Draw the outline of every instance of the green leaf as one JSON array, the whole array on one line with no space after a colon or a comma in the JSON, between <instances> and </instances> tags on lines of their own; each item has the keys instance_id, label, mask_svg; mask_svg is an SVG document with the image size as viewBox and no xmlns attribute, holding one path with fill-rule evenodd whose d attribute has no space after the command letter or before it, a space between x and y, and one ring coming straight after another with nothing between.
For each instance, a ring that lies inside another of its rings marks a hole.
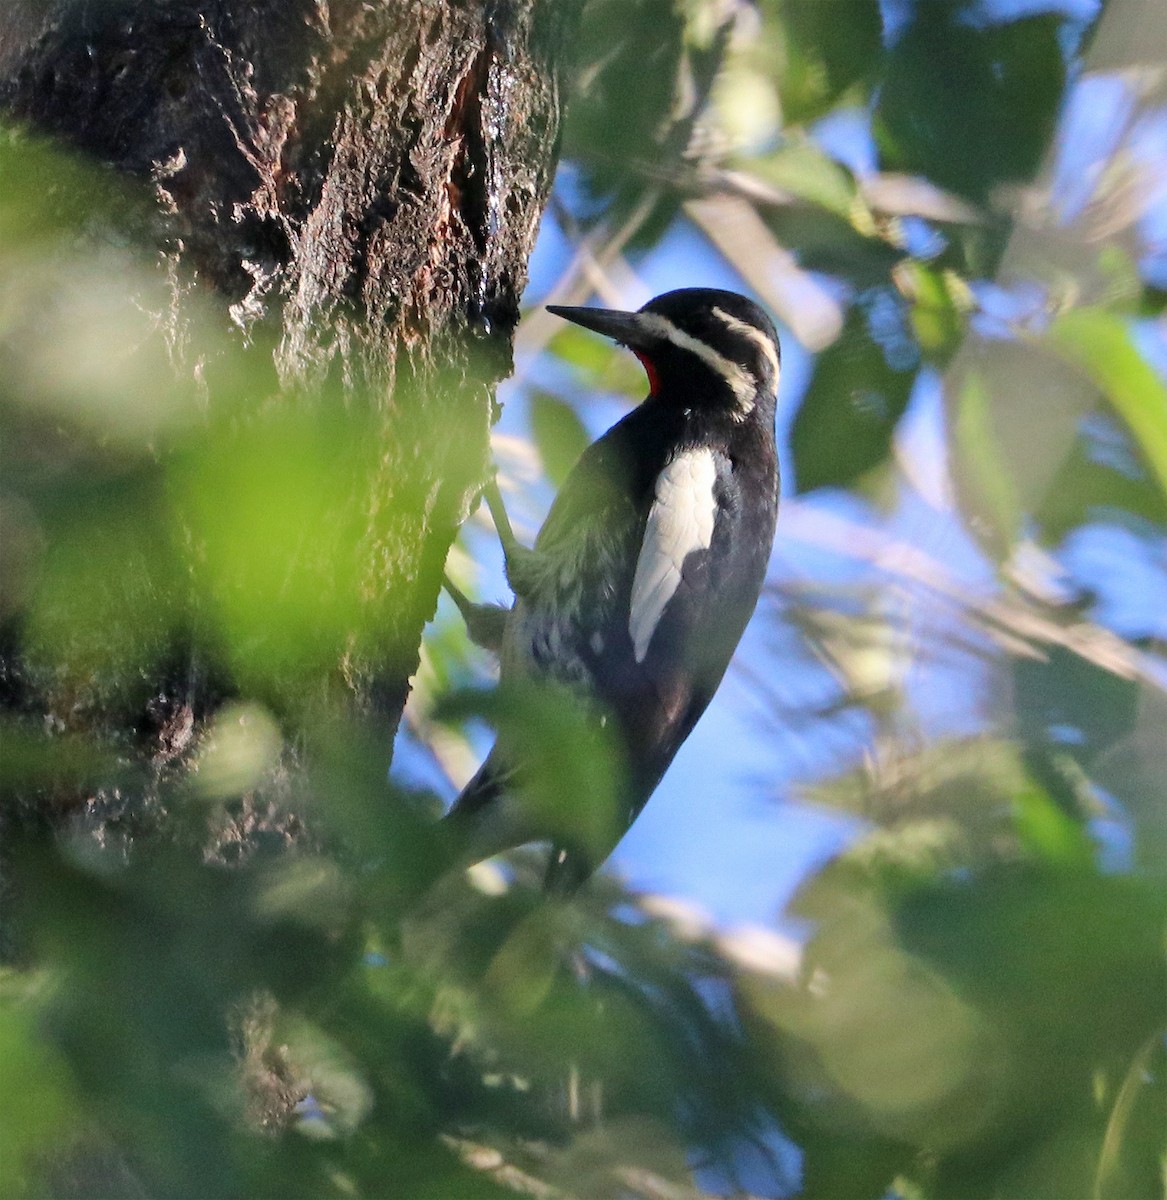
<instances>
[{"instance_id":1,"label":"green leaf","mask_svg":"<svg viewBox=\"0 0 1167 1200\"><path fill-rule=\"evenodd\" d=\"M986 382L980 371L970 370L960 385L955 398L956 410L953 432L962 481L972 492L970 500L1000 554L1014 541L1021 519L1021 500L1015 483L1004 463Z\"/></svg>"},{"instance_id":2,"label":"green leaf","mask_svg":"<svg viewBox=\"0 0 1167 1200\"><path fill-rule=\"evenodd\" d=\"M533 390L531 397L531 422L532 434L549 479L558 487L575 464L590 440L587 431L572 407L544 390Z\"/></svg>"},{"instance_id":3,"label":"green leaf","mask_svg":"<svg viewBox=\"0 0 1167 1200\"><path fill-rule=\"evenodd\" d=\"M863 209L857 208L845 217L828 208L807 201L787 204L759 205L759 212L779 243L797 254L799 263L804 269L835 275L861 289L876 286L886 286L891 269L903 258L902 252L887 241L874 226L860 229L852 218Z\"/></svg>"},{"instance_id":4,"label":"green leaf","mask_svg":"<svg viewBox=\"0 0 1167 1200\"><path fill-rule=\"evenodd\" d=\"M76 1129L80 1114L76 1111L72 1081L64 1063L38 1031L29 1003L30 979L0 970L0 1057L6 1082L0 1088L0 1194L13 1199L43 1195L43 1181L37 1168L54 1161L61 1162L69 1142L69 1129Z\"/></svg>"},{"instance_id":5,"label":"green leaf","mask_svg":"<svg viewBox=\"0 0 1167 1200\"><path fill-rule=\"evenodd\" d=\"M631 354L608 341L578 327L565 325L552 339L550 347L556 356L576 369L582 383L587 390L600 390L620 394L639 400L645 395L645 371Z\"/></svg>"},{"instance_id":6,"label":"green leaf","mask_svg":"<svg viewBox=\"0 0 1167 1200\"><path fill-rule=\"evenodd\" d=\"M1079 869L1086 869L1095 861L1093 848L1080 823L1061 810L1041 788L1030 786L1018 791L1013 798L1014 827L1021 845L1032 855L1046 864Z\"/></svg>"},{"instance_id":7,"label":"green leaf","mask_svg":"<svg viewBox=\"0 0 1167 1200\"><path fill-rule=\"evenodd\" d=\"M1167 494L1167 385L1134 345L1127 322L1102 310L1089 308L1073 310L1062 315L1055 321L1047 336L1048 343L1060 356L1083 371L1098 387L1130 430L1158 486Z\"/></svg>"},{"instance_id":8,"label":"green leaf","mask_svg":"<svg viewBox=\"0 0 1167 1200\"><path fill-rule=\"evenodd\" d=\"M849 220L857 192L854 179L850 172L810 142L793 142L766 156L749 159L749 168L758 178L794 195L817 204L843 218Z\"/></svg>"},{"instance_id":9,"label":"green leaf","mask_svg":"<svg viewBox=\"0 0 1167 1200\"><path fill-rule=\"evenodd\" d=\"M1098 1161L1092 1196L1094 1200L1123 1200L1126 1196L1162 1196L1167 1179L1163 1172L1167 1169L1167 1029L1159 1028L1148 1038L1133 1057L1114 1098Z\"/></svg>"},{"instance_id":10,"label":"green leaf","mask_svg":"<svg viewBox=\"0 0 1167 1200\"><path fill-rule=\"evenodd\" d=\"M592 720L568 688L551 681L511 681L485 698L472 691L446 698L435 714L438 719L447 720L482 714L492 719L509 758L524 764L524 771L511 785L516 795L521 796L525 811L533 815L532 827L555 830L558 843L606 855L627 826L628 816L621 800L626 767L622 750L609 727Z\"/></svg>"},{"instance_id":11,"label":"green leaf","mask_svg":"<svg viewBox=\"0 0 1167 1200\"><path fill-rule=\"evenodd\" d=\"M361 547L367 524L362 508L373 487L375 438L365 436L362 421L287 411L273 412L237 431L226 424L201 439L170 473L174 506L196 534L198 578L235 669L252 682L270 679L273 672L309 670L336 661L354 628L361 628Z\"/></svg>"},{"instance_id":12,"label":"green leaf","mask_svg":"<svg viewBox=\"0 0 1167 1200\"><path fill-rule=\"evenodd\" d=\"M154 218L152 190L147 183L134 181L77 153L72 153L44 139L17 128L0 126L0 260L9 254L25 256L30 250L42 251L103 221L119 227L136 226L144 230Z\"/></svg>"},{"instance_id":13,"label":"green leaf","mask_svg":"<svg viewBox=\"0 0 1167 1200\"><path fill-rule=\"evenodd\" d=\"M933 360L946 361L960 343L966 330L967 286L961 278L950 272L942 272L918 262L906 261L896 269L896 285L912 300L911 319L914 332L922 350Z\"/></svg>"},{"instance_id":14,"label":"green leaf","mask_svg":"<svg viewBox=\"0 0 1167 1200\"><path fill-rule=\"evenodd\" d=\"M1124 514L1159 525L1167 525L1167 495L1148 474L1135 477L1099 458L1091 449L1088 437L1083 435L1078 437L1049 486L1042 502L1033 515L1039 527L1041 541L1048 546L1057 546L1072 531L1103 513L1121 520Z\"/></svg>"},{"instance_id":15,"label":"green leaf","mask_svg":"<svg viewBox=\"0 0 1167 1200\"><path fill-rule=\"evenodd\" d=\"M779 23L785 38L784 57L778 74L783 111L788 122L805 123L826 114L849 88L871 82L882 57L882 18L878 0L850 0L845 7L820 0L773 0L764 6L766 20Z\"/></svg>"},{"instance_id":16,"label":"green leaf","mask_svg":"<svg viewBox=\"0 0 1167 1200\"><path fill-rule=\"evenodd\" d=\"M583 166L587 185L593 194L605 195L626 184L630 175L636 176L636 164L657 156L677 121L676 100L679 81L686 77L693 48L685 46L686 23L674 0L597 0L587 5L572 46L576 66L574 95L564 132L564 152Z\"/></svg>"},{"instance_id":17,"label":"green leaf","mask_svg":"<svg viewBox=\"0 0 1167 1200\"><path fill-rule=\"evenodd\" d=\"M153 471L145 469L84 487L78 483L47 512L47 543L39 583L31 601L26 632L28 650L36 664L59 673L95 703L106 706L149 688L143 681L162 655L182 616L178 559L173 554L161 508L160 483Z\"/></svg>"},{"instance_id":18,"label":"green leaf","mask_svg":"<svg viewBox=\"0 0 1167 1200\"><path fill-rule=\"evenodd\" d=\"M922 2L913 6L912 22L891 51L875 120L886 168L925 175L936 184L978 201L987 200L998 183L1032 179L1050 142L1065 83L1065 64L1058 38L1060 22L1055 16L1041 15L999 25L977 26L969 22L963 5Z\"/></svg>"},{"instance_id":19,"label":"green leaf","mask_svg":"<svg viewBox=\"0 0 1167 1200\"><path fill-rule=\"evenodd\" d=\"M1018 726L1022 736L1040 747L1049 743L1051 730L1069 729L1078 731L1083 741L1076 748L1076 756L1093 755L1117 748L1135 727L1139 711L1139 687L1133 680L1091 662L1069 648L1056 646L1048 649L1042 659L1019 657L1012 664L1013 686Z\"/></svg>"},{"instance_id":20,"label":"green leaf","mask_svg":"<svg viewBox=\"0 0 1167 1200\"><path fill-rule=\"evenodd\" d=\"M818 357L811 381L794 422L791 438L798 492L802 493L826 485L850 487L887 457L896 423L905 410L916 375L915 367L899 369L890 365L881 346L871 337L862 313L856 310L849 315L842 337Z\"/></svg>"}]
</instances>

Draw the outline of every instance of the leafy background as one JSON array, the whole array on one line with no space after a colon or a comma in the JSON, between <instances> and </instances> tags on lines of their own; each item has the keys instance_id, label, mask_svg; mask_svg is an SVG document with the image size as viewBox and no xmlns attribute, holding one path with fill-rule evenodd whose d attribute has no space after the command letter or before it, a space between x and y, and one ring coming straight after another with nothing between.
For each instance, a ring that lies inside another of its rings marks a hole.
<instances>
[{"instance_id":1,"label":"leafy background","mask_svg":"<svg viewBox=\"0 0 1167 1200\"><path fill-rule=\"evenodd\" d=\"M884 0L592 0L559 180L542 234L495 447L518 526L530 534L579 449L644 392L635 363L541 311L543 302L637 305L664 288L699 282L749 289L781 319L783 488L780 534L760 610L719 699L611 867L570 904L541 898L537 857L522 854L420 890L435 852L431 816L472 769L494 723L536 719L528 706L491 701L489 666L441 608L386 786L383 731L340 720L326 678L358 619L355 540L376 466L358 407L294 397L273 409L270 345L244 344L212 314L173 346L145 203L129 189L12 130L0 146L3 632L73 705L44 727L10 716L3 729L5 966L0 971L0 1194L679 1197L693 1195L1132 1197L1167 1193L1167 761L1167 86L1167 14L1150 0ZM210 733L147 762L87 729L138 709L179 636L221 672L224 704ZM502 595L497 553L481 516L468 526L449 567L471 592ZM604 786L610 766L570 749L546 802ZM49 831L25 806L33 793L42 811L86 797ZM202 368L184 384L170 365L178 352Z\"/></svg>"}]
</instances>

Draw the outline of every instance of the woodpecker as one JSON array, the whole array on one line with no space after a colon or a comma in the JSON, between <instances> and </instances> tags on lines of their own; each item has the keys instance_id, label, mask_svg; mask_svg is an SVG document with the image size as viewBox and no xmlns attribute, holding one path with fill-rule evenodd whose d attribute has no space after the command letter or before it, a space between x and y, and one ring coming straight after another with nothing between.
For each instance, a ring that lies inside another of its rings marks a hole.
<instances>
[{"instance_id":1,"label":"woodpecker","mask_svg":"<svg viewBox=\"0 0 1167 1200\"><path fill-rule=\"evenodd\" d=\"M561 488L531 550L516 542L496 487L485 492L503 546L513 608L474 604L450 588L475 640L499 650L501 682L539 680L578 703L588 723L614 737L625 766L614 813L573 822L569 815L590 798L566 796L553 812L525 804L521 792L531 746L501 737L449 813L449 823L464 840L467 863L533 840L553 843L547 886L562 893L575 889L603 860L642 809L717 689L760 595L775 530L779 481L774 425L781 348L773 323L755 302L730 291L688 287L658 296L636 312L549 305L551 313L619 342L637 356L648 376L649 396L586 450Z\"/></svg>"}]
</instances>

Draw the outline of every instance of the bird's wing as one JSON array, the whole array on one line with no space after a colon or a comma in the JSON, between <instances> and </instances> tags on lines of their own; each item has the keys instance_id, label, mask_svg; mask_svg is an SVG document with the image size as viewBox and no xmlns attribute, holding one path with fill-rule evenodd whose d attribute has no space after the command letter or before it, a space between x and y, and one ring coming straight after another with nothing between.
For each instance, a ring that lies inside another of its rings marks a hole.
<instances>
[{"instance_id":1,"label":"bird's wing","mask_svg":"<svg viewBox=\"0 0 1167 1200\"><path fill-rule=\"evenodd\" d=\"M662 474L648 519L630 599L628 629L635 653L635 667L621 694L611 697L635 754L638 776L633 785L634 805L647 798L715 693L755 605L768 557L768 540L742 536L743 507L740 488L727 455L707 449L679 456Z\"/></svg>"},{"instance_id":2,"label":"bird's wing","mask_svg":"<svg viewBox=\"0 0 1167 1200\"><path fill-rule=\"evenodd\" d=\"M600 439L587 448L561 487L536 540L535 550L553 552L597 524L611 525L616 514L623 512L635 499L634 460L623 434L621 421Z\"/></svg>"},{"instance_id":3,"label":"bird's wing","mask_svg":"<svg viewBox=\"0 0 1167 1200\"><path fill-rule=\"evenodd\" d=\"M710 548L717 512L716 484L719 464L715 452L711 448L699 447L683 452L666 465L658 477L635 570L630 599L629 628L636 663L644 662L652 638L667 604L681 584L685 564L690 555Z\"/></svg>"}]
</instances>

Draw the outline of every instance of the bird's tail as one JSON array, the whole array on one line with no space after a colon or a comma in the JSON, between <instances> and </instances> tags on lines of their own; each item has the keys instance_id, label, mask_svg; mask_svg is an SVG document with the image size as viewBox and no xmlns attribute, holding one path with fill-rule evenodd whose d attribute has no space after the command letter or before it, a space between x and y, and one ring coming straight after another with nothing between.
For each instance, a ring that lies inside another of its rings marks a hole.
<instances>
[{"instance_id":1,"label":"bird's tail","mask_svg":"<svg viewBox=\"0 0 1167 1200\"><path fill-rule=\"evenodd\" d=\"M494 760L495 756L491 753L464 788L455 801L445 818L454 827L464 826L485 808L501 796L503 789L503 773L498 770Z\"/></svg>"},{"instance_id":2,"label":"bird's tail","mask_svg":"<svg viewBox=\"0 0 1167 1200\"><path fill-rule=\"evenodd\" d=\"M468 782L445 818L446 824L459 842L459 861L468 866L532 840L531 833L524 828L521 809L507 789L511 774L500 761L496 750L490 754L472 779Z\"/></svg>"},{"instance_id":3,"label":"bird's tail","mask_svg":"<svg viewBox=\"0 0 1167 1200\"><path fill-rule=\"evenodd\" d=\"M445 819L457 841L457 862L463 866L469 866L507 850L538 840L547 841L547 834L530 827L524 805L510 790L514 778L493 752L459 795ZM591 855L553 843L543 886L548 893L564 896L574 893L590 876L596 865Z\"/></svg>"}]
</instances>

